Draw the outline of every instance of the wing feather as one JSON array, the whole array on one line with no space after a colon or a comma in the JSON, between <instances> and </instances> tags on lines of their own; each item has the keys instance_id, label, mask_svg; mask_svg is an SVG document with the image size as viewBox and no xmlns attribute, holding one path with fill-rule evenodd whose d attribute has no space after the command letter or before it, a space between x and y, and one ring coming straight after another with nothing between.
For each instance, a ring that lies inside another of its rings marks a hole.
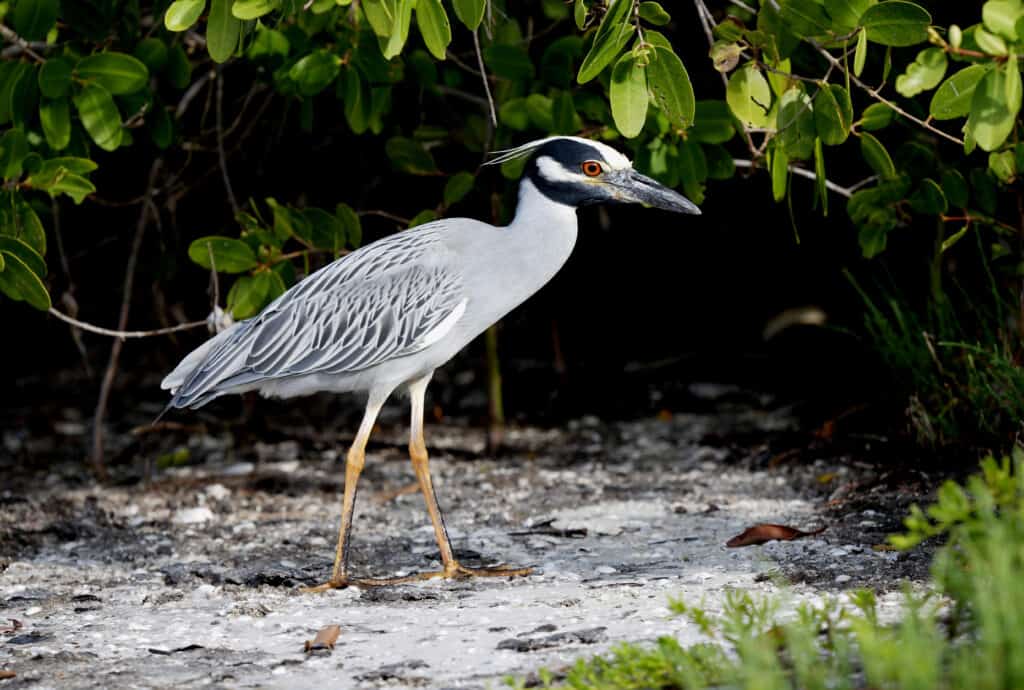
<instances>
[{"instance_id":1,"label":"wing feather","mask_svg":"<svg viewBox=\"0 0 1024 690\"><path fill-rule=\"evenodd\" d=\"M237 386L317 373L340 375L361 371L393 358L408 356L434 343L441 328L451 328L466 308L462 280L453 256L437 236L444 224L391 236L330 264L293 287L254 318L239 324L230 335L212 347L183 379L172 402L177 407L198 406Z\"/></svg>"}]
</instances>

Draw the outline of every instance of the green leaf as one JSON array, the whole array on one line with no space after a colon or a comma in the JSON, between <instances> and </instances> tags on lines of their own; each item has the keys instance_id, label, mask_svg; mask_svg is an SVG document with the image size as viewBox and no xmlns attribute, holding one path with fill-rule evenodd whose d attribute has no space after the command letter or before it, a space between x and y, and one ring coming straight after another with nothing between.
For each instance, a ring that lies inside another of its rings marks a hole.
<instances>
[{"instance_id":1,"label":"green leaf","mask_svg":"<svg viewBox=\"0 0 1024 690\"><path fill-rule=\"evenodd\" d=\"M916 191L909 197L908 201L911 208L919 214L934 215L944 214L948 209L947 199L941 187L933 179L925 178Z\"/></svg>"},{"instance_id":2,"label":"green leaf","mask_svg":"<svg viewBox=\"0 0 1024 690\"><path fill-rule=\"evenodd\" d=\"M25 242L41 256L46 254L46 235L40 219L31 205L24 200L20 200L16 205L17 227L17 237Z\"/></svg>"},{"instance_id":3,"label":"green leaf","mask_svg":"<svg viewBox=\"0 0 1024 690\"><path fill-rule=\"evenodd\" d=\"M432 209L425 209L414 216L410 221L408 227L411 228L431 222L438 218L438 214Z\"/></svg>"},{"instance_id":4,"label":"green leaf","mask_svg":"<svg viewBox=\"0 0 1024 690\"><path fill-rule=\"evenodd\" d=\"M6 180L16 180L22 175L23 162L29 152L28 143L25 133L19 128L10 128L0 138L0 177Z\"/></svg>"},{"instance_id":5,"label":"green leaf","mask_svg":"<svg viewBox=\"0 0 1024 690\"><path fill-rule=\"evenodd\" d=\"M1005 56L1008 51L1008 47L1004 39L988 32L979 27L973 32L973 36L979 48L987 54L997 56Z\"/></svg>"},{"instance_id":6,"label":"green leaf","mask_svg":"<svg viewBox=\"0 0 1024 690\"><path fill-rule=\"evenodd\" d=\"M206 0L175 0L168 8L164 17L164 22L167 29L173 32L180 32L189 29L198 21L206 6Z\"/></svg>"},{"instance_id":7,"label":"green leaf","mask_svg":"<svg viewBox=\"0 0 1024 690\"><path fill-rule=\"evenodd\" d=\"M853 69L855 76L861 76L866 62L868 43L867 33L864 29L858 32L854 58L854 65Z\"/></svg>"},{"instance_id":8,"label":"green leaf","mask_svg":"<svg viewBox=\"0 0 1024 690\"><path fill-rule=\"evenodd\" d=\"M697 204L703 203L704 199L705 182L708 174L707 164L702 147L698 143L687 141L681 141L678 147L678 155L676 163L680 180L683 186L683 190L687 197Z\"/></svg>"},{"instance_id":9,"label":"green leaf","mask_svg":"<svg viewBox=\"0 0 1024 690\"><path fill-rule=\"evenodd\" d=\"M904 74L898 76L896 80L896 90L905 97L910 98L934 88L939 85L945 75L948 63L945 52L939 48L928 48L920 52L913 63L909 64Z\"/></svg>"},{"instance_id":10,"label":"green leaf","mask_svg":"<svg viewBox=\"0 0 1024 690\"><path fill-rule=\"evenodd\" d=\"M38 88L38 78L36 74L37 68L30 64L23 64L11 87L9 94L10 117L15 126L27 128L34 116L37 108Z\"/></svg>"},{"instance_id":11,"label":"green leaf","mask_svg":"<svg viewBox=\"0 0 1024 690\"><path fill-rule=\"evenodd\" d=\"M966 181L961 173L954 169L949 169L944 172L942 176L941 184L944 194L948 201L950 206L957 208L963 208L967 207L969 199L968 187Z\"/></svg>"},{"instance_id":12,"label":"green leaf","mask_svg":"<svg viewBox=\"0 0 1024 690\"><path fill-rule=\"evenodd\" d=\"M236 320L248 319L257 314L268 304L271 299L270 292L275 278L283 293L284 286L279 275L272 271L262 271L250 276L242 276L237 279L228 292L227 301L227 308Z\"/></svg>"},{"instance_id":13,"label":"green leaf","mask_svg":"<svg viewBox=\"0 0 1024 690\"><path fill-rule=\"evenodd\" d=\"M726 94L726 99L733 112L742 123L755 127L766 127L768 123L768 114L771 104L771 90L767 81L759 70L752 64L747 64L733 73L729 78Z\"/></svg>"},{"instance_id":14,"label":"green leaf","mask_svg":"<svg viewBox=\"0 0 1024 690\"><path fill-rule=\"evenodd\" d=\"M577 81L581 84L588 82L595 77L618 56L633 35L635 29L629 20L633 4L632 0L611 0L611 6L605 14L595 35L593 43L583 62L577 75Z\"/></svg>"},{"instance_id":15,"label":"green leaf","mask_svg":"<svg viewBox=\"0 0 1024 690\"><path fill-rule=\"evenodd\" d=\"M695 115L695 100L693 88L688 74L682 62L674 52L659 46L655 50L655 58L646 66L648 85L655 102L674 128L686 130L692 123Z\"/></svg>"},{"instance_id":16,"label":"green leaf","mask_svg":"<svg viewBox=\"0 0 1024 690\"><path fill-rule=\"evenodd\" d=\"M44 135L49 146L55 151L60 151L67 147L70 142L71 126L69 101L65 98L42 99L39 106L39 115Z\"/></svg>"},{"instance_id":17,"label":"green leaf","mask_svg":"<svg viewBox=\"0 0 1024 690\"><path fill-rule=\"evenodd\" d=\"M439 172L431 154L417 141L401 137L393 137L386 142L385 151L395 168L401 171L418 175L431 175Z\"/></svg>"},{"instance_id":18,"label":"green leaf","mask_svg":"<svg viewBox=\"0 0 1024 690\"><path fill-rule=\"evenodd\" d=\"M694 121L687 133L688 139L708 144L719 144L727 142L734 136L736 129L733 116L726 102L715 100L696 101Z\"/></svg>"},{"instance_id":19,"label":"green leaf","mask_svg":"<svg viewBox=\"0 0 1024 690\"><path fill-rule=\"evenodd\" d=\"M50 297L42 280L25 263L20 257L12 253L4 252L4 270L0 272L0 291L4 292L8 297L16 301L24 301L35 308L45 311L51 307Z\"/></svg>"},{"instance_id":20,"label":"green leaf","mask_svg":"<svg viewBox=\"0 0 1024 690\"><path fill-rule=\"evenodd\" d=\"M259 23L252 41L247 48L246 54L251 59L267 59L275 57L284 57L288 55L290 48L290 40L281 32L267 27Z\"/></svg>"},{"instance_id":21,"label":"green leaf","mask_svg":"<svg viewBox=\"0 0 1024 690\"><path fill-rule=\"evenodd\" d=\"M823 6L814 0L780 0L780 14L788 29L800 38L827 35L831 29L831 21Z\"/></svg>"},{"instance_id":22,"label":"green leaf","mask_svg":"<svg viewBox=\"0 0 1024 690\"><path fill-rule=\"evenodd\" d=\"M45 98L59 98L65 95L72 82L72 64L70 60L64 57L55 57L47 60L40 68L38 78L39 90Z\"/></svg>"},{"instance_id":23,"label":"green leaf","mask_svg":"<svg viewBox=\"0 0 1024 690\"><path fill-rule=\"evenodd\" d=\"M989 169L997 178L1005 184L1011 184L1017 176L1016 157L1013 151L990 152L988 161Z\"/></svg>"},{"instance_id":24,"label":"green leaf","mask_svg":"<svg viewBox=\"0 0 1024 690\"><path fill-rule=\"evenodd\" d=\"M344 203L340 203L336 206L335 215L341 223L344 229L347 245L353 249L357 249L361 246L362 240L362 230L360 218L351 207Z\"/></svg>"},{"instance_id":25,"label":"green leaf","mask_svg":"<svg viewBox=\"0 0 1024 690\"><path fill-rule=\"evenodd\" d=\"M146 124L152 140L155 146L162 150L167 149L173 141L175 131L174 122L166 107L158 100L156 100L154 109L146 119Z\"/></svg>"},{"instance_id":26,"label":"green leaf","mask_svg":"<svg viewBox=\"0 0 1024 690\"><path fill-rule=\"evenodd\" d=\"M770 170L772 181L772 188L773 198L776 202L780 202L785 199L787 190L789 174L788 166L789 164L789 158L780 148L776 147L773 152L770 162Z\"/></svg>"},{"instance_id":27,"label":"green leaf","mask_svg":"<svg viewBox=\"0 0 1024 690\"><path fill-rule=\"evenodd\" d=\"M116 150L120 145L123 132L119 113L110 92L96 82L84 86L81 90L73 99L74 104L84 127L86 131L97 145L102 149L108 151Z\"/></svg>"},{"instance_id":28,"label":"green leaf","mask_svg":"<svg viewBox=\"0 0 1024 690\"><path fill-rule=\"evenodd\" d=\"M452 176L445 185L443 196L444 205L447 207L452 205L463 199L471 190L474 184L475 176L471 173L463 171Z\"/></svg>"},{"instance_id":29,"label":"green leaf","mask_svg":"<svg viewBox=\"0 0 1024 690\"><path fill-rule=\"evenodd\" d=\"M18 0L13 13L13 24L15 32L23 39L27 41L41 41L45 39L47 34L55 25L59 12L59 0Z\"/></svg>"},{"instance_id":30,"label":"green leaf","mask_svg":"<svg viewBox=\"0 0 1024 690\"><path fill-rule=\"evenodd\" d=\"M121 95L133 93L145 87L148 83L149 73L145 65L135 57L123 53L109 52L102 52L81 59L74 68L78 78L90 82L94 82L100 85L113 95Z\"/></svg>"},{"instance_id":31,"label":"green leaf","mask_svg":"<svg viewBox=\"0 0 1024 690\"><path fill-rule=\"evenodd\" d=\"M45 279L48 273L46 264L42 255L37 252L34 248L24 241L13 236L0 234L0 252L17 256L30 270L33 273L41 279Z\"/></svg>"},{"instance_id":32,"label":"green leaf","mask_svg":"<svg viewBox=\"0 0 1024 690\"><path fill-rule=\"evenodd\" d=\"M215 62L222 63L228 60L234 53L238 46L241 29L241 21L231 13L231 7L233 0L210 0L210 9L207 21L206 41L209 54Z\"/></svg>"},{"instance_id":33,"label":"green leaf","mask_svg":"<svg viewBox=\"0 0 1024 690\"><path fill-rule=\"evenodd\" d=\"M444 60L446 56L446 50L452 39L451 26L447 15L439 0L418 0L416 7L416 18L419 29L425 43L430 53L439 60Z\"/></svg>"},{"instance_id":34,"label":"green leaf","mask_svg":"<svg viewBox=\"0 0 1024 690\"><path fill-rule=\"evenodd\" d=\"M525 99L525 106L529 119L533 126L545 132L550 132L554 129L553 104L552 98L536 93L529 96Z\"/></svg>"},{"instance_id":35,"label":"green leaf","mask_svg":"<svg viewBox=\"0 0 1024 690\"><path fill-rule=\"evenodd\" d=\"M347 123L355 134L360 134L366 131L369 125L371 98L368 89L364 88L358 72L355 68L349 67L343 75L344 101L344 112Z\"/></svg>"},{"instance_id":36,"label":"green leaf","mask_svg":"<svg viewBox=\"0 0 1024 690\"><path fill-rule=\"evenodd\" d=\"M529 112L527 106L527 99L523 98L513 98L502 104L499 110L499 120L501 124L517 131L524 131L529 127L530 123Z\"/></svg>"},{"instance_id":37,"label":"green leaf","mask_svg":"<svg viewBox=\"0 0 1024 690\"><path fill-rule=\"evenodd\" d=\"M877 138L870 134L865 132L860 135L860 143L862 155L872 169L883 179L895 177L896 171L892 160L886 149Z\"/></svg>"},{"instance_id":38,"label":"green leaf","mask_svg":"<svg viewBox=\"0 0 1024 690\"><path fill-rule=\"evenodd\" d=\"M166 72L171 85L176 89L184 89L190 85L191 81L191 65L185 52L181 45L175 45L169 51L167 68Z\"/></svg>"},{"instance_id":39,"label":"green leaf","mask_svg":"<svg viewBox=\"0 0 1024 690\"><path fill-rule=\"evenodd\" d=\"M884 45L896 47L910 46L927 41L928 37L927 30L931 22L931 15L922 7L914 3L903 0L890 0L872 6L866 9L861 16L860 23L866 31L868 40Z\"/></svg>"},{"instance_id":40,"label":"green leaf","mask_svg":"<svg viewBox=\"0 0 1024 690\"><path fill-rule=\"evenodd\" d=\"M644 64L631 53L627 53L620 58L613 69L610 87L610 103L615 126L624 137L631 138L637 136L643 128L649 103L646 70Z\"/></svg>"},{"instance_id":41,"label":"green leaf","mask_svg":"<svg viewBox=\"0 0 1024 690\"><path fill-rule=\"evenodd\" d=\"M814 115L810 98L799 88L792 88L784 94L780 100L777 119L778 142L790 160L808 159L813 155L814 143L816 137Z\"/></svg>"},{"instance_id":42,"label":"green leaf","mask_svg":"<svg viewBox=\"0 0 1024 690\"><path fill-rule=\"evenodd\" d=\"M989 0L982 6L982 17L985 27L990 31L1012 41L1019 40L1017 24L1024 15L1024 4L1019 0Z\"/></svg>"},{"instance_id":43,"label":"green leaf","mask_svg":"<svg viewBox=\"0 0 1024 690\"><path fill-rule=\"evenodd\" d=\"M938 120L954 119L966 116L970 112L973 96L978 84L993 67L986 64L973 64L953 74L942 83L934 94L930 103L929 111L932 117Z\"/></svg>"},{"instance_id":44,"label":"green leaf","mask_svg":"<svg viewBox=\"0 0 1024 690\"><path fill-rule=\"evenodd\" d=\"M412 0L394 0L395 4L393 21L387 41L383 46L382 52L385 58L389 60L400 54L407 40L409 28L412 16Z\"/></svg>"},{"instance_id":45,"label":"green leaf","mask_svg":"<svg viewBox=\"0 0 1024 690\"><path fill-rule=\"evenodd\" d=\"M295 226L295 233L297 237L309 246L337 253L345 247L347 239L344 225L337 215L331 214L321 208L310 208L302 209L301 216L305 222Z\"/></svg>"},{"instance_id":46,"label":"green leaf","mask_svg":"<svg viewBox=\"0 0 1024 690\"><path fill-rule=\"evenodd\" d=\"M582 123L576 113L571 92L563 91L554 97L552 101L552 132L556 134L570 134L578 130Z\"/></svg>"},{"instance_id":47,"label":"green leaf","mask_svg":"<svg viewBox=\"0 0 1024 690\"><path fill-rule=\"evenodd\" d=\"M823 144L833 146L844 143L849 135L853 120L853 110L849 92L844 87L833 84L826 84L821 87L816 97L813 110L815 126L818 136Z\"/></svg>"},{"instance_id":48,"label":"green leaf","mask_svg":"<svg viewBox=\"0 0 1024 690\"><path fill-rule=\"evenodd\" d=\"M865 10L877 3L877 0L823 0L823 6L831 19L834 30L840 34L849 34L860 25L860 18Z\"/></svg>"},{"instance_id":49,"label":"green leaf","mask_svg":"<svg viewBox=\"0 0 1024 690\"><path fill-rule=\"evenodd\" d=\"M39 171L31 175L25 182L32 188L47 192L54 197L63 193L73 199L76 204L80 204L88 195L96 191L91 182L83 176L96 169L96 164L92 161L87 159L70 157L60 157L44 161Z\"/></svg>"},{"instance_id":50,"label":"green leaf","mask_svg":"<svg viewBox=\"0 0 1024 690\"><path fill-rule=\"evenodd\" d=\"M891 124L895 116L895 112L887 105L883 103L875 103L865 108L858 124L861 129L867 131L876 131L885 128Z\"/></svg>"},{"instance_id":51,"label":"green leaf","mask_svg":"<svg viewBox=\"0 0 1024 690\"><path fill-rule=\"evenodd\" d=\"M724 146L718 145L705 145L703 146L707 167L707 174L709 179L720 180L727 180L733 177L735 173L735 162L730 152Z\"/></svg>"},{"instance_id":52,"label":"green leaf","mask_svg":"<svg viewBox=\"0 0 1024 690\"><path fill-rule=\"evenodd\" d=\"M252 20L264 16L277 9L279 5L279 0L235 0L231 8L231 12L233 16L241 20Z\"/></svg>"},{"instance_id":53,"label":"green leaf","mask_svg":"<svg viewBox=\"0 0 1024 690\"><path fill-rule=\"evenodd\" d=\"M640 3L638 9L640 18L649 23L656 26L662 26L667 24L671 21L671 17L668 12L664 10L660 3L652 1L645 1Z\"/></svg>"},{"instance_id":54,"label":"green leaf","mask_svg":"<svg viewBox=\"0 0 1024 690\"><path fill-rule=\"evenodd\" d=\"M190 245L188 251L189 257L193 262L206 269L211 269L215 267L215 271L223 273L241 273L255 268L258 264L257 258L250 246L241 240L220 236L206 236L194 240ZM211 264L211 252L213 260Z\"/></svg>"},{"instance_id":55,"label":"green leaf","mask_svg":"<svg viewBox=\"0 0 1024 690\"><path fill-rule=\"evenodd\" d=\"M452 4L457 18L466 26L471 30L476 30L482 22L486 7L486 0L452 0Z\"/></svg>"},{"instance_id":56,"label":"green leaf","mask_svg":"<svg viewBox=\"0 0 1024 690\"><path fill-rule=\"evenodd\" d=\"M940 253L943 253L956 244L959 240L963 238L970 227L970 225L966 224L952 235L944 239L941 245Z\"/></svg>"},{"instance_id":57,"label":"green leaf","mask_svg":"<svg viewBox=\"0 0 1024 690\"><path fill-rule=\"evenodd\" d=\"M525 48L521 46L501 44L492 44L485 49L483 54L486 63L494 75L515 81L531 80L534 75L534 66Z\"/></svg>"},{"instance_id":58,"label":"green leaf","mask_svg":"<svg viewBox=\"0 0 1024 690\"><path fill-rule=\"evenodd\" d=\"M965 131L972 137L983 150L990 152L1000 147L1014 129L1015 121L1021 105L1021 76L1015 59L1012 64L1008 62L1001 68L991 70L982 78L974 92Z\"/></svg>"},{"instance_id":59,"label":"green leaf","mask_svg":"<svg viewBox=\"0 0 1024 690\"><path fill-rule=\"evenodd\" d=\"M167 63L169 50L165 42L157 38L146 38L139 42L133 51L133 55L143 63L150 72L157 72L162 69Z\"/></svg>"},{"instance_id":60,"label":"green leaf","mask_svg":"<svg viewBox=\"0 0 1024 690\"><path fill-rule=\"evenodd\" d=\"M816 137L814 145L815 170L817 191L821 202L823 215L828 216L828 195L826 171L824 158L822 140Z\"/></svg>"},{"instance_id":61,"label":"green leaf","mask_svg":"<svg viewBox=\"0 0 1024 690\"><path fill-rule=\"evenodd\" d=\"M322 49L318 49L295 63L289 71L289 77L298 85L299 93L305 96L315 95L328 87L338 75L340 71L340 59L332 53Z\"/></svg>"}]
</instances>

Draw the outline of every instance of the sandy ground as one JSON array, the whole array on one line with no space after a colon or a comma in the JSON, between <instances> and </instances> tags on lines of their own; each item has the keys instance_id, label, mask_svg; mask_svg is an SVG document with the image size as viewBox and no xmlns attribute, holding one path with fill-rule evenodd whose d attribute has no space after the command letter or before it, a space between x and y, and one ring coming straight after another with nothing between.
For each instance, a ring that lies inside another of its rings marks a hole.
<instances>
[{"instance_id":1,"label":"sandy ground","mask_svg":"<svg viewBox=\"0 0 1024 690\"><path fill-rule=\"evenodd\" d=\"M247 456L234 452L230 435L189 438L191 457L204 462L159 472L153 480L121 487L70 484L57 473L19 491L0 491L0 668L18 673L0 686L44 688L258 687L265 688L348 687L485 688L607 650L620 641L649 641L670 634L686 644L700 639L696 628L667 610L672 596L719 611L730 589L785 597L790 605L862 585L882 590L883 609L897 607L901 580L921 581L926 559L878 548L899 518L840 498L854 471L842 461L824 461L798 471L767 462L768 447L725 448L705 441L726 432L767 438L794 425L783 411L743 410L610 424L584 419L561 431L520 430L510 434L511 453L496 459L483 454L479 435L443 425L432 429L434 479L458 555L468 566L504 562L537 568L527 578L450 581L306 594L299 589L327 578L333 553L342 475L337 448L307 449L293 442L261 446ZM358 575L400 574L437 568L433 536L396 428L382 431L363 476L353 537L353 568ZM759 521L804 527L829 526L819 537L734 549L724 547L728 539ZM303 644L325 625L342 628L333 652L304 653Z\"/></svg>"}]
</instances>

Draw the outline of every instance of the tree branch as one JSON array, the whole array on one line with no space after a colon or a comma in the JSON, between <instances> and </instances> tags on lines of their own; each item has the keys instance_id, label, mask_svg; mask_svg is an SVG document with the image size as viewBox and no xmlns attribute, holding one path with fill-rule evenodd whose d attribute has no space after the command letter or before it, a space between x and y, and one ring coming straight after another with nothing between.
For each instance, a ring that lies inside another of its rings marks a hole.
<instances>
[{"instance_id":1,"label":"tree branch","mask_svg":"<svg viewBox=\"0 0 1024 690\"><path fill-rule=\"evenodd\" d=\"M161 158L157 158L151 165L145 195L146 199L141 209L126 267L118 330L123 331L126 327L129 315L134 282L136 264L150 214L157 212L151 200L163 162ZM104 441L103 424L111 388L115 377L124 340L119 338L114 341L106 370L104 374L93 420L93 438L91 460L94 472L101 478L106 478L106 469L104 461Z\"/></svg>"},{"instance_id":2,"label":"tree branch","mask_svg":"<svg viewBox=\"0 0 1024 690\"><path fill-rule=\"evenodd\" d=\"M117 338L122 340L158 336L188 330L207 325L206 321L189 322L165 328L142 331L129 331L109 329L83 322L51 307L48 312L53 316L79 329L93 333Z\"/></svg>"},{"instance_id":3,"label":"tree branch","mask_svg":"<svg viewBox=\"0 0 1024 690\"><path fill-rule=\"evenodd\" d=\"M474 46L486 97L489 107L491 120L494 127L498 126L497 114L494 101L490 90L489 81L486 72L479 40L478 30L474 30L473 34Z\"/></svg>"},{"instance_id":4,"label":"tree branch","mask_svg":"<svg viewBox=\"0 0 1024 690\"><path fill-rule=\"evenodd\" d=\"M846 198L850 198L859 189L867 184L877 180L877 176L872 176L861 181L850 187L844 187L836 183L826 179L825 184L827 189ZM790 164L787 169L792 173L798 176L817 181L818 177L814 171L803 168L794 164ZM734 159L735 166L739 168L752 169L757 169L761 167L751 160L739 159Z\"/></svg>"},{"instance_id":5,"label":"tree branch","mask_svg":"<svg viewBox=\"0 0 1024 690\"><path fill-rule=\"evenodd\" d=\"M31 44L7 26L0 24L0 35L9 42L17 46L26 54L30 56L34 60L39 63L43 63L47 60L32 49Z\"/></svg>"},{"instance_id":6,"label":"tree branch","mask_svg":"<svg viewBox=\"0 0 1024 690\"><path fill-rule=\"evenodd\" d=\"M232 208L233 213L236 217L240 210L234 194L227 167L227 159L224 147L223 112L223 88L224 80L222 70L218 69L216 76L216 101L215 112L216 134L218 157L223 181L229 202Z\"/></svg>"}]
</instances>

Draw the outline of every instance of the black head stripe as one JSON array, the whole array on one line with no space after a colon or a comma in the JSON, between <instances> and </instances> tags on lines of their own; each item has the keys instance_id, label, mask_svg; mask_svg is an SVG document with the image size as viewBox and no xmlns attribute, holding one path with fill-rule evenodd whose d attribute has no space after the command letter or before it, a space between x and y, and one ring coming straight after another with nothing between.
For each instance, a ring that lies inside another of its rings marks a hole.
<instances>
[{"instance_id":1,"label":"black head stripe","mask_svg":"<svg viewBox=\"0 0 1024 690\"><path fill-rule=\"evenodd\" d=\"M607 170L610 167L599 149L585 143L569 139L556 139L545 144L537 149L525 167L523 177L532 181L536 188L553 201L574 206L579 206L600 201L606 196L590 184L561 180L552 180L544 175L539 169L538 162L541 158L549 158L571 173L580 174L582 164L586 161L593 160L601 162Z\"/></svg>"}]
</instances>

